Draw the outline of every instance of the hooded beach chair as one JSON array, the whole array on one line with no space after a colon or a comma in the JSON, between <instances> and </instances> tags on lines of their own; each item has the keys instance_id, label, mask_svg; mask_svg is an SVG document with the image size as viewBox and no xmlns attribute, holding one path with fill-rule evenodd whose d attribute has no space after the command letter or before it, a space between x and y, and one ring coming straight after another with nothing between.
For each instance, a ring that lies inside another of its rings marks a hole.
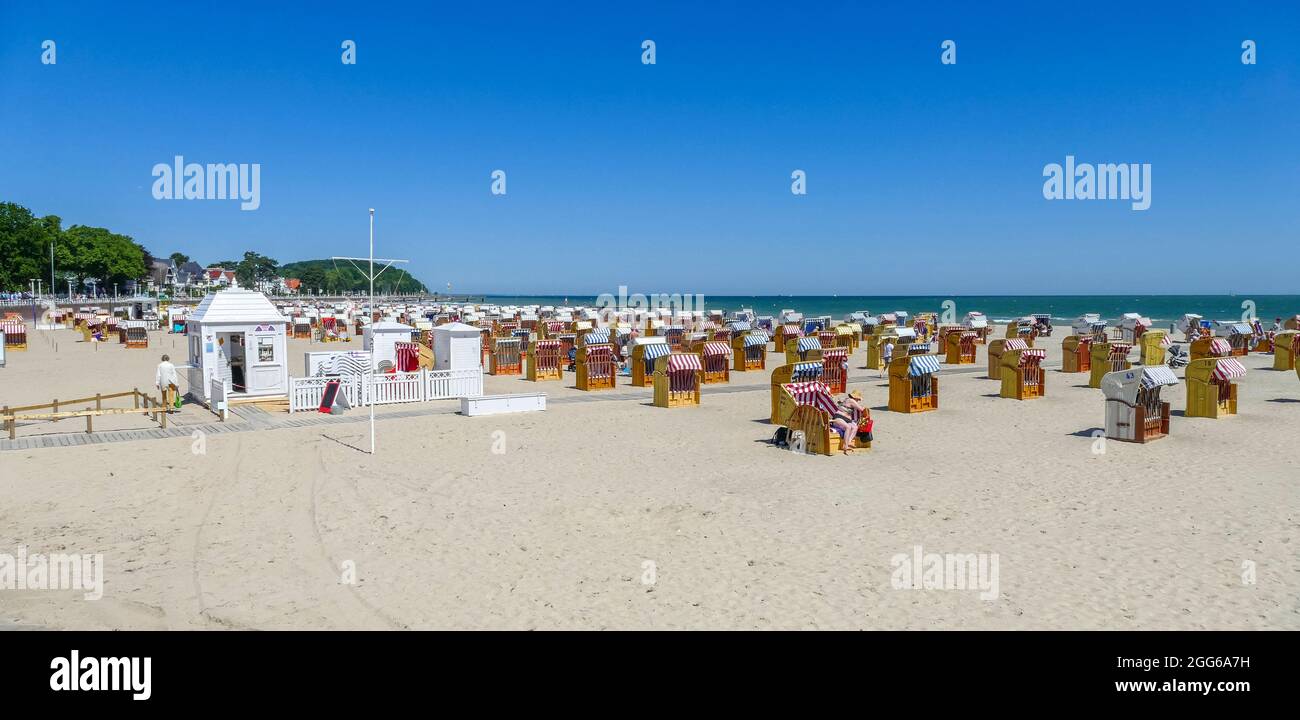
<instances>
[{"instance_id":1,"label":"hooded beach chair","mask_svg":"<svg viewBox=\"0 0 1300 720\"><path fill-rule=\"evenodd\" d=\"M1300 352L1300 331L1290 330L1285 330L1276 334L1273 339L1274 354L1273 369L1278 370L1291 370L1296 368L1296 359Z\"/></svg>"},{"instance_id":2,"label":"hooded beach chair","mask_svg":"<svg viewBox=\"0 0 1300 720\"><path fill-rule=\"evenodd\" d=\"M764 370L766 366L766 361L768 337L764 330L751 330L735 337L732 342L734 362L734 370L739 371Z\"/></svg>"},{"instance_id":3,"label":"hooded beach chair","mask_svg":"<svg viewBox=\"0 0 1300 720\"><path fill-rule=\"evenodd\" d=\"M729 344L723 341L707 341L700 344L700 355L703 367L702 374L702 382L706 384L723 383L729 382L732 357L732 350Z\"/></svg>"},{"instance_id":4,"label":"hooded beach chair","mask_svg":"<svg viewBox=\"0 0 1300 720\"><path fill-rule=\"evenodd\" d=\"M664 337L660 336L638 337L632 346L631 361L631 371L632 385L638 387L652 386L654 381L654 374L657 359L671 353L671 348Z\"/></svg>"},{"instance_id":5,"label":"hooded beach chair","mask_svg":"<svg viewBox=\"0 0 1300 720\"><path fill-rule=\"evenodd\" d=\"M785 423L789 430L803 432L806 443L806 451L811 454L832 455L842 450L843 437L831 424L831 420L837 409L830 388L821 382L813 382L785 385L782 390L791 397L795 405ZM871 442L860 431L855 438L854 448L871 448ZM862 417L855 417L850 420L859 426L870 421L870 410Z\"/></svg>"},{"instance_id":6,"label":"hooded beach chair","mask_svg":"<svg viewBox=\"0 0 1300 720\"><path fill-rule=\"evenodd\" d=\"M562 379L563 363L563 356L561 352L561 342L557 339L540 339L533 342L527 355L527 379L531 381L558 380Z\"/></svg>"},{"instance_id":7,"label":"hooded beach chair","mask_svg":"<svg viewBox=\"0 0 1300 720\"><path fill-rule=\"evenodd\" d=\"M1163 387L1178 384L1178 379L1171 369L1164 366L1152 366L1107 373L1101 383L1106 407L1105 430L1107 438L1130 442L1143 443L1164 437L1169 433L1169 403L1162 400L1160 391Z\"/></svg>"},{"instance_id":8,"label":"hooded beach chair","mask_svg":"<svg viewBox=\"0 0 1300 720\"><path fill-rule=\"evenodd\" d=\"M576 361L577 389L587 391L614 389L617 367L614 358L614 347L609 344L589 344L577 349Z\"/></svg>"},{"instance_id":9,"label":"hooded beach chair","mask_svg":"<svg viewBox=\"0 0 1300 720\"><path fill-rule=\"evenodd\" d=\"M28 347L27 328L23 320L10 317L0 320L0 329L2 329L4 334L4 345L7 350L26 350Z\"/></svg>"},{"instance_id":10,"label":"hooded beach chair","mask_svg":"<svg viewBox=\"0 0 1300 720\"><path fill-rule=\"evenodd\" d=\"M1100 388L1102 380L1106 374L1129 369L1132 365L1127 356L1132 348L1132 344L1121 342L1092 342L1090 353L1090 375L1089 386L1093 388Z\"/></svg>"},{"instance_id":11,"label":"hooded beach chair","mask_svg":"<svg viewBox=\"0 0 1300 720\"><path fill-rule=\"evenodd\" d=\"M798 404L783 387L787 385L819 381L824 371L823 361L813 361L779 366L773 370L770 380L770 422L774 424L783 424Z\"/></svg>"},{"instance_id":12,"label":"hooded beach chair","mask_svg":"<svg viewBox=\"0 0 1300 720\"><path fill-rule=\"evenodd\" d=\"M997 380L1001 380L1003 367L1002 360L1004 353L1012 353L1028 349L1028 345L1022 340L1018 338L999 338L988 342L987 359L988 365L987 378Z\"/></svg>"},{"instance_id":13,"label":"hooded beach chair","mask_svg":"<svg viewBox=\"0 0 1300 720\"><path fill-rule=\"evenodd\" d=\"M673 353L656 358L656 367L653 377L654 394L653 405L666 408L699 405L703 368L701 356L695 353Z\"/></svg>"},{"instance_id":14,"label":"hooded beach chair","mask_svg":"<svg viewBox=\"0 0 1300 720\"><path fill-rule=\"evenodd\" d=\"M1046 355L1046 349L1025 348L1003 352L1002 359L1000 397L1021 400L1040 398L1045 395L1045 374L1041 364Z\"/></svg>"},{"instance_id":15,"label":"hooded beach chair","mask_svg":"<svg viewBox=\"0 0 1300 720\"><path fill-rule=\"evenodd\" d=\"M938 409L939 385L937 374L941 368L937 355L923 355L896 355L892 360L889 367L889 399L888 406L891 411L909 413L930 411Z\"/></svg>"},{"instance_id":16,"label":"hooded beach chair","mask_svg":"<svg viewBox=\"0 0 1300 720\"><path fill-rule=\"evenodd\" d=\"M1238 405L1238 386L1236 381L1246 375L1246 367L1234 357L1201 358L1191 362L1184 373L1187 389L1186 417L1220 418L1236 414Z\"/></svg>"},{"instance_id":17,"label":"hooded beach chair","mask_svg":"<svg viewBox=\"0 0 1300 720\"><path fill-rule=\"evenodd\" d=\"M974 364L976 360L976 346L978 339L978 333L972 331L948 332L946 339L946 353L945 362L949 364Z\"/></svg>"},{"instance_id":18,"label":"hooded beach chair","mask_svg":"<svg viewBox=\"0 0 1300 720\"><path fill-rule=\"evenodd\" d=\"M519 338L511 337L497 337L492 339L492 349L489 366L489 375L518 375L522 373L521 342Z\"/></svg>"},{"instance_id":19,"label":"hooded beach chair","mask_svg":"<svg viewBox=\"0 0 1300 720\"><path fill-rule=\"evenodd\" d=\"M1212 336L1204 336L1191 342L1189 347L1191 360L1193 361L1205 358L1220 357L1227 357L1232 355L1232 347L1226 339Z\"/></svg>"},{"instance_id":20,"label":"hooded beach chair","mask_svg":"<svg viewBox=\"0 0 1300 720\"><path fill-rule=\"evenodd\" d=\"M831 392L837 394L846 392L847 386L848 364L848 349L841 347L833 347L822 351L822 361L823 365L822 382L830 388Z\"/></svg>"},{"instance_id":21,"label":"hooded beach chair","mask_svg":"<svg viewBox=\"0 0 1300 720\"><path fill-rule=\"evenodd\" d=\"M786 363L791 364L804 361L820 361L823 347L819 338L815 335L788 339L785 346Z\"/></svg>"}]
</instances>

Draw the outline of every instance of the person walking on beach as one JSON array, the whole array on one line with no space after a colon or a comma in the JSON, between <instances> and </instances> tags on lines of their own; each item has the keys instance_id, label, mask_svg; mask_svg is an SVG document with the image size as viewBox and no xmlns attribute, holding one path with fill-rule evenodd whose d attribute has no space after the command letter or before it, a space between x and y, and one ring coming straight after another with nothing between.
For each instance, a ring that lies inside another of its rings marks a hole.
<instances>
[{"instance_id":1,"label":"person walking on beach","mask_svg":"<svg viewBox=\"0 0 1300 720\"><path fill-rule=\"evenodd\" d=\"M178 391L178 376L175 366L170 362L169 355L164 354L156 370L156 385L163 397L163 403L169 413L173 413Z\"/></svg>"},{"instance_id":2,"label":"person walking on beach","mask_svg":"<svg viewBox=\"0 0 1300 720\"><path fill-rule=\"evenodd\" d=\"M883 361L884 369L881 370L880 375L882 378L885 371L888 367L892 359L894 347L892 340L887 340L883 350Z\"/></svg>"}]
</instances>

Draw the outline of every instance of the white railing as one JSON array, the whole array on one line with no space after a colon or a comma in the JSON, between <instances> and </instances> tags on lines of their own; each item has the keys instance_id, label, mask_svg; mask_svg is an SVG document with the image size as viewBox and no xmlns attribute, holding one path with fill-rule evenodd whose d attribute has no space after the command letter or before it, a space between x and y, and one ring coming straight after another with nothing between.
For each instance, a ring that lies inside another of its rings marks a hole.
<instances>
[{"instance_id":1,"label":"white railing","mask_svg":"<svg viewBox=\"0 0 1300 720\"><path fill-rule=\"evenodd\" d=\"M468 397L480 397L483 393L483 377L481 369L477 368L456 370L427 371L426 382L426 400Z\"/></svg>"},{"instance_id":2,"label":"white railing","mask_svg":"<svg viewBox=\"0 0 1300 720\"><path fill-rule=\"evenodd\" d=\"M289 379L290 413L319 409L326 383L335 379L340 380L340 390L351 407L364 406L372 400L375 405L418 402L465 397L477 397L482 395L482 371L477 368L458 370L421 370L416 372L384 373L330 377L317 376Z\"/></svg>"},{"instance_id":3,"label":"white railing","mask_svg":"<svg viewBox=\"0 0 1300 720\"><path fill-rule=\"evenodd\" d=\"M380 373L371 375L371 381L369 385L370 397L373 404L387 404L421 402L425 400L427 383L423 376L427 371L412 372Z\"/></svg>"}]
</instances>

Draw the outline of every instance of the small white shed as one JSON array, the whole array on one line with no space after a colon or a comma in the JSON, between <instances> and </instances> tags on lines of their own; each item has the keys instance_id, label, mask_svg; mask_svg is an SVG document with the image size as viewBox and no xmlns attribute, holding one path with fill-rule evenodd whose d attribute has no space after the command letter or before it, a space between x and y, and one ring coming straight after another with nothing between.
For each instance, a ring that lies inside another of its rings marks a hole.
<instances>
[{"instance_id":1,"label":"small white shed","mask_svg":"<svg viewBox=\"0 0 1300 720\"><path fill-rule=\"evenodd\" d=\"M433 336L434 370L482 369L481 332L480 328L462 323L453 322L434 327L432 331Z\"/></svg>"},{"instance_id":2,"label":"small white shed","mask_svg":"<svg viewBox=\"0 0 1300 720\"><path fill-rule=\"evenodd\" d=\"M205 403L209 403L214 377L228 381L231 398L285 396L288 389L288 361L286 343L287 320L262 293L243 289L229 289L207 295L187 320L189 394Z\"/></svg>"},{"instance_id":3,"label":"small white shed","mask_svg":"<svg viewBox=\"0 0 1300 720\"><path fill-rule=\"evenodd\" d=\"M378 369L381 363L387 362L391 368L396 366L396 343L401 342L410 343L416 328L403 324L389 321L366 323L363 328L363 349L372 353L373 369Z\"/></svg>"}]
</instances>

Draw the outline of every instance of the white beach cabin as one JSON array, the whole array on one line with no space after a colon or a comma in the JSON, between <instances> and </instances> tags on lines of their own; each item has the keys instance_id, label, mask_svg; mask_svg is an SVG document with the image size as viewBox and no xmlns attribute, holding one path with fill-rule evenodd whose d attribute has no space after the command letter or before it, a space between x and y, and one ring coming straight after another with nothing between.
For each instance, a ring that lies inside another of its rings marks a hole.
<instances>
[{"instance_id":1,"label":"white beach cabin","mask_svg":"<svg viewBox=\"0 0 1300 720\"><path fill-rule=\"evenodd\" d=\"M189 349L188 394L211 406L213 379L225 380L230 399L285 396L288 388L288 360L286 344L287 320L262 293L236 288L209 294L187 318L187 334Z\"/></svg>"},{"instance_id":2,"label":"white beach cabin","mask_svg":"<svg viewBox=\"0 0 1300 720\"><path fill-rule=\"evenodd\" d=\"M482 369L481 340L481 329L464 323L453 322L434 327L432 331L433 338L434 370Z\"/></svg>"},{"instance_id":3,"label":"white beach cabin","mask_svg":"<svg viewBox=\"0 0 1300 720\"><path fill-rule=\"evenodd\" d=\"M373 369L379 370L382 363L387 362L387 368L396 367L396 342L410 343L416 328L401 323L390 321L380 321L372 323L366 323L363 328L364 350L371 352L373 360Z\"/></svg>"}]
</instances>

